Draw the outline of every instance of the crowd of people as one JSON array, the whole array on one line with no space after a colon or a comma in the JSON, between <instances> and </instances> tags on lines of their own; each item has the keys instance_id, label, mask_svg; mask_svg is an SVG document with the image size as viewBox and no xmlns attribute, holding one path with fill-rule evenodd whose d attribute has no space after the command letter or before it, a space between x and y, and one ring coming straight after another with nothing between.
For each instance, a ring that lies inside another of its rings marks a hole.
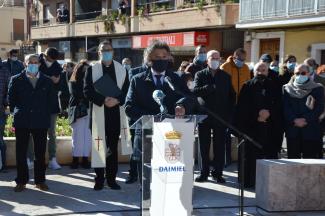
<instances>
[{"instance_id":1,"label":"crowd of people","mask_svg":"<svg viewBox=\"0 0 325 216\"><path fill-rule=\"evenodd\" d=\"M196 178L195 182L206 182L210 174L217 183L226 183L223 174L224 165L231 162L231 135L241 137L216 118L215 115L245 133L262 146L262 150L249 143L245 144L245 187L254 187L256 174L256 159L276 159L280 157L284 134L286 138L288 158L323 158L324 104L325 65L318 65L314 59L308 58L301 64L297 64L297 58L293 55L288 55L282 65L268 54L262 54L259 61L251 71L246 62L246 51L239 47L225 62L217 50L209 50L204 46L197 46L193 62L183 61L177 71L173 70L173 59L169 46L162 41L154 41L144 50L142 66L132 67L131 58L124 58L121 63L114 60L114 49L109 41L104 41L98 45L99 61L93 62L82 60L77 63L68 62L62 66L58 63L59 51L54 48L49 48L41 55L27 55L23 64L18 59L18 50L10 50L8 60L0 62L0 99L2 103L0 118L0 148L3 167L2 170L6 168L6 146L3 139L4 127L9 113L13 114L16 139L17 174L15 192L22 192L29 180L28 167L33 167L36 187L42 190L48 190L45 180L45 159L46 143L48 143L49 168L56 169L61 168L56 159L56 139L55 130L57 115L67 109L67 117L72 128L72 159L71 168L76 169L80 165L84 168L90 168L90 158L94 134L102 139L107 148L106 163L105 167L94 167L96 173L94 190L102 190L106 182L111 189L118 190L122 187L115 182L118 171L118 143L127 117L130 126L144 115L155 115L161 112L160 107L151 96L154 90L162 90L166 96L163 102L168 114L179 116L187 114L204 114L209 116L198 125L201 172ZM133 148L127 185L136 182L141 179L142 153L141 132L131 129L130 134ZM96 90L94 83L103 76L109 76L121 91L119 97L106 97ZM209 159L210 145L213 144L213 160ZM178 90L174 91L166 81L166 77ZM33 146L32 155L29 147Z\"/></svg>"}]
</instances>

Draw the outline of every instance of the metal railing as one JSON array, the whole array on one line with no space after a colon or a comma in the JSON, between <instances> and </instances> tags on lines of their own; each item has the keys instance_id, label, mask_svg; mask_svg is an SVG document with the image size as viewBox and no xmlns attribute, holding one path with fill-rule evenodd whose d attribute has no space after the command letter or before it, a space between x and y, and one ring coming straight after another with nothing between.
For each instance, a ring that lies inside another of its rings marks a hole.
<instances>
[{"instance_id":1,"label":"metal railing","mask_svg":"<svg viewBox=\"0 0 325 216\"><path fill-rule=\"evenodd\" d=\"M325 0L240 0L240 15L239 22L241 23L255 21L260 20L277 19L294 17L303 16L311 16L320 15L324 16L325 10Z\"/></svg>"},{"instance_id":2,"label":"metal railing","mask_svg":"<svg viewBox=\"0 0 325 216\"><path fill-rule=\"evenodd\" d=\"M3 0L5 1L0 1L0 6L7 7L25 7L25 0Z\"/></svg>"},{"instance_id":3,"label":"metal railing","mask_svg":"<svg viewBox=\"0 0 325 216\"><path fill-rule=\"evenodd\" d=\"M79 13L75 14L75 21L77 22L79 21L92 20L96 18L101 15L102 15L102 11L95 11L91 12Z\"/></svg>"},{"instance_id":4,"label":"metal railing","mask_svg":"<svg viewBox=\"0 0 325 216\"><path fill-rule=\"evenodd\" d=\"M44 18L46 19L34 20L32 20L32 27L45 26L51 25L66 24L70 22L68 21L64 22L60 22L57 18L46 18L48 19Z\"/></svg>"}]
</instances>

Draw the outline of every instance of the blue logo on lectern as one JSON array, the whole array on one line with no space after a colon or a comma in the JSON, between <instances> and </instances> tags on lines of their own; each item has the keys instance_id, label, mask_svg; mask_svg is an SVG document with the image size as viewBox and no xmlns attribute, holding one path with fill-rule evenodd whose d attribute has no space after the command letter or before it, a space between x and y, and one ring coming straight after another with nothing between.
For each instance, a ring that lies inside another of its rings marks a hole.
<instances>
[{"instance_id":1,"label":"blue logo on lectern","mask_svg":"<svg viewBox=\"0 0 325 216\"><path fill-rule=\"evenodd\" d=\"M185 166L160 166L158 170L160 171L158 172L185 172Z\"/></svg>"}]
</instances>

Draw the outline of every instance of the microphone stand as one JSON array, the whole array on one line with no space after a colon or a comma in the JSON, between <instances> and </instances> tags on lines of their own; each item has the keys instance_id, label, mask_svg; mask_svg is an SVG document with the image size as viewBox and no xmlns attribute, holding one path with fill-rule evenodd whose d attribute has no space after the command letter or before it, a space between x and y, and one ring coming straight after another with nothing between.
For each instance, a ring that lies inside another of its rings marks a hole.
<instances>
[{"instance_id":1,"label":"microphone stand","mask_svg":"<svg viewBox=\"0 0 325 216\"><path fill-rule=\"evenodd\" d=\"M169 86L174 92L183 97L189 98L194 101L193 102L197 104L200 110L206 113L211 116L227 128L234 132L237 137L241 139L241 140L237 146L238 149L240 149L240 158L241 156L240 165L240 169L241 167L240 174L241 176L240 181L240 185L239 189L240 193L240 201L239 210L240 216L244 216L244 185L245 153L245 145L247 144L251 144L260 149L262 149L262 146L249 136L241 131L231 124L223 119L218 115L209 109L205 107L197 102L197 98L194 96L186 94L176 88L175 87L172 83L169 77L166 76L165 79Z\"/></svg>"}]
</instances>

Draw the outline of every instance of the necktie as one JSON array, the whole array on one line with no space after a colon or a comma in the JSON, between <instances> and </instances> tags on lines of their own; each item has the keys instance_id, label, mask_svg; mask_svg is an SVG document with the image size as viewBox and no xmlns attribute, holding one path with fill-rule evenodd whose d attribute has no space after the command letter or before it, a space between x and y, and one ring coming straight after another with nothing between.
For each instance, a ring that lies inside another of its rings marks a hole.
<instances>
[{"instance_id":1,"label":"necktie","mask_svg":"<svg viewBox=\"0 0 325 216\"><path fill-rule=\"evenodd\" d=\"M155 75L156 79L156 88L158 89L162 89L163 85L162 86L161 79L162 75Z\"/></svg>"}]
</instances>

